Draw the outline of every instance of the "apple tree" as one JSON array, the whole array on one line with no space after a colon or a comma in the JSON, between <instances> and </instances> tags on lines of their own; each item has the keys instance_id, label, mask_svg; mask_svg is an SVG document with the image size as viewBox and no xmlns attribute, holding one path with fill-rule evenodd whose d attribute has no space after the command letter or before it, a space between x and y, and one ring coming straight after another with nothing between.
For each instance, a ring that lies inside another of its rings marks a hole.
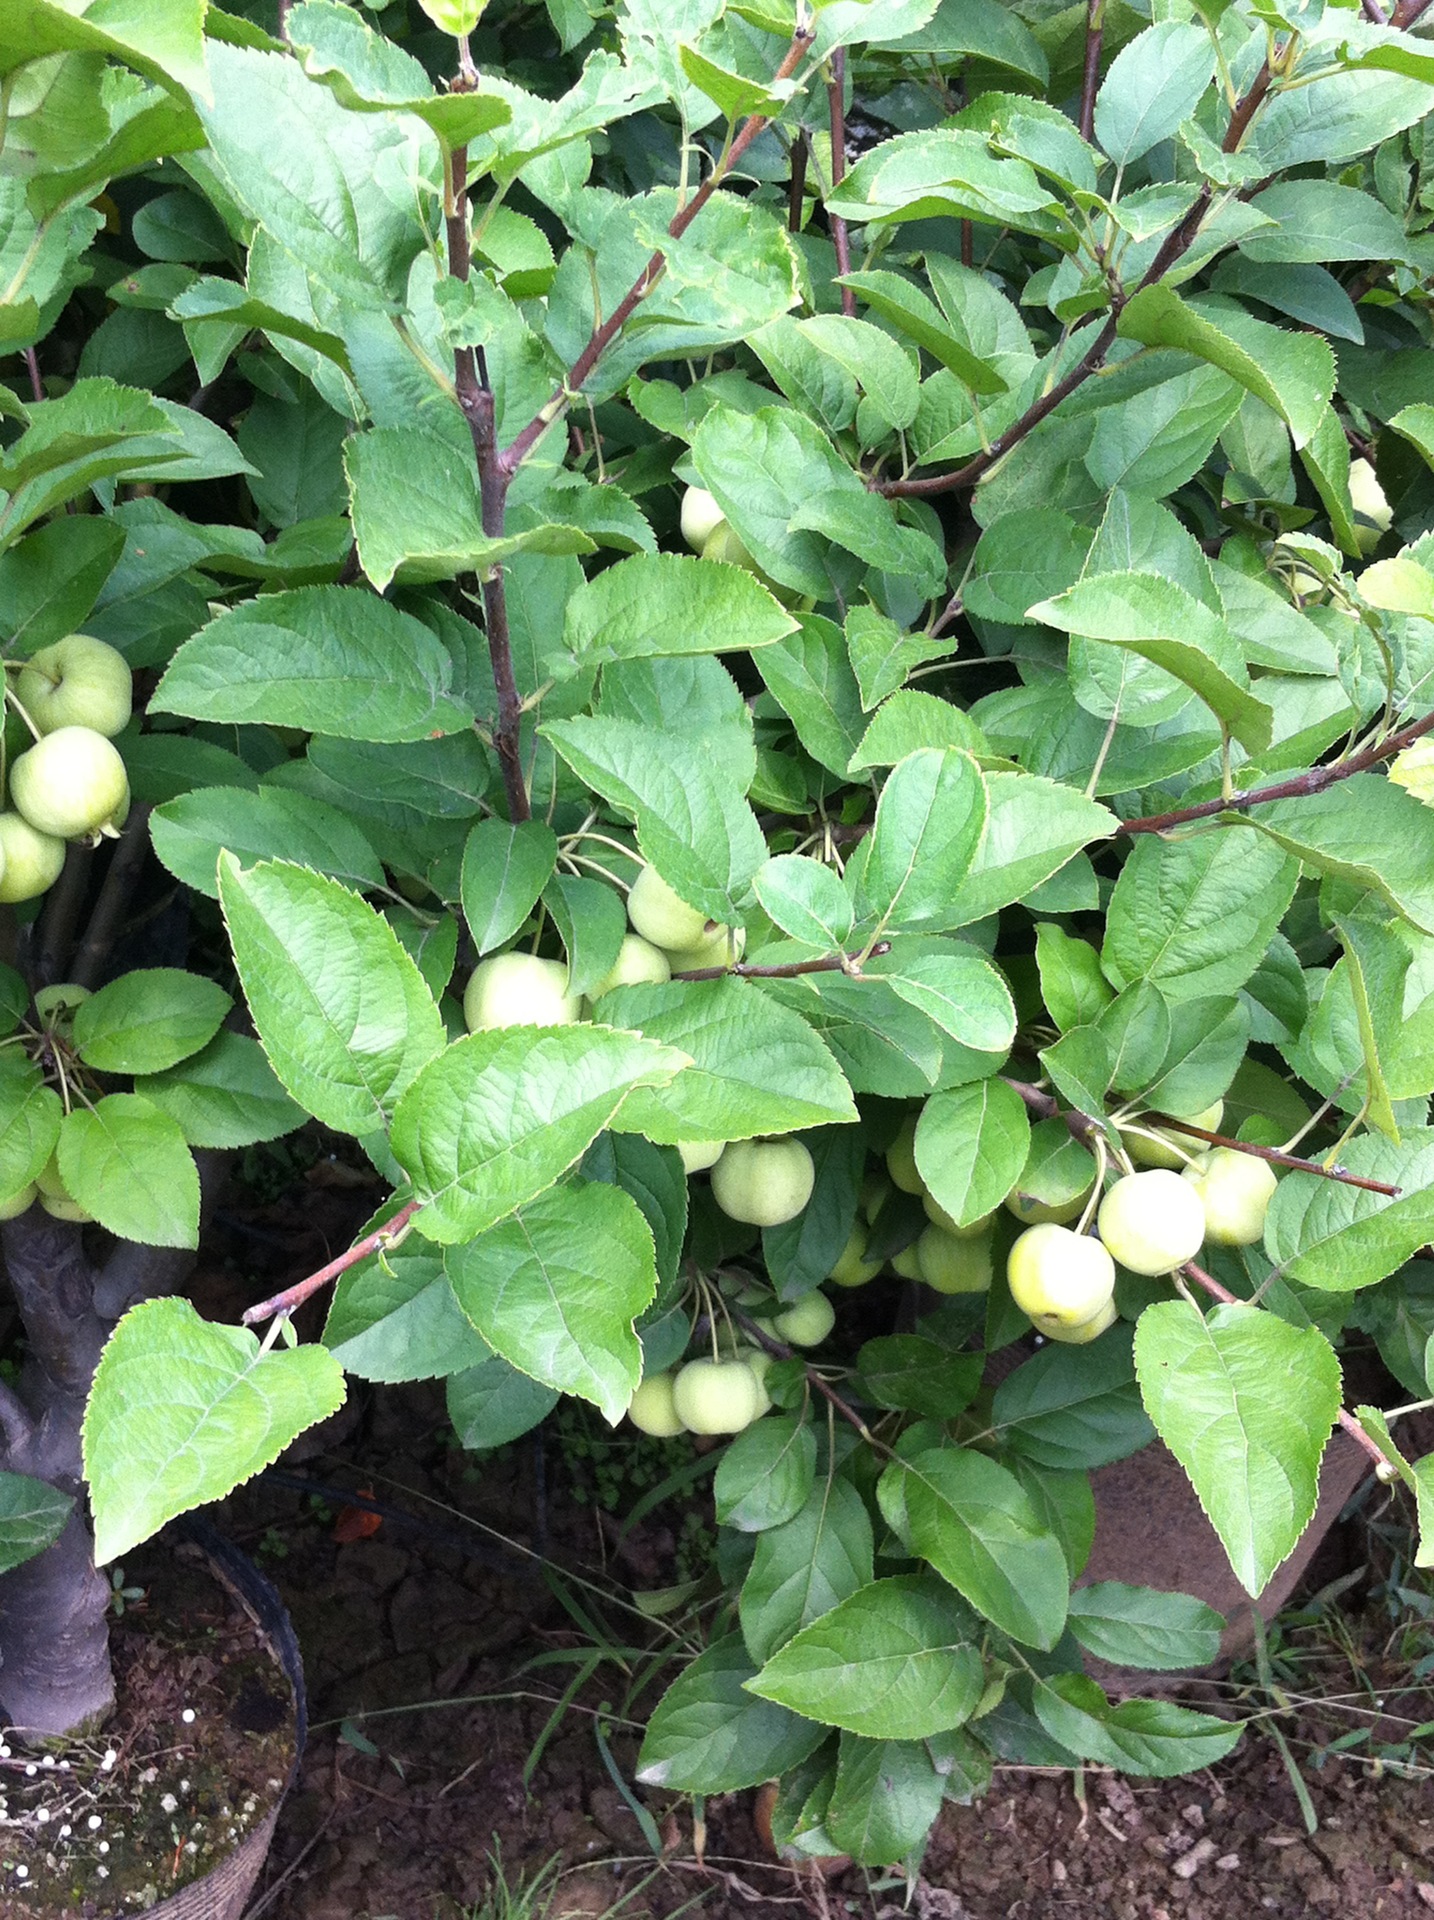
<instances>
[{"instance_id":1,"label":"apple tree","mask_svg":"<svg viewBox=\"0 0 1434 1920\"><path fill-rule=\"evenodd\" d=\"M18 1387L0 1386L0 1699L44 1635L14 1646L21 1580L54 1619L94 1619L79 1444L100 1564L263 1466L360 1379L443 1378L457 1435L489 1448L530 1430L567 1394L646 1431L723 1436L713 1493L721 1540L701 1645L651 1713L639 1777L698 1795L780 1780L774 1827L784 1843L880 1864L916 1858L943 1799L979 1796L997 1758L1178 1774L1227 1753L1239 1726L1156 1699L1108 1697L1084 1660L1179 1670L1213 1658L1223 1621L1192 1596L1080 1579L1094 1528L1089 1472L1161 1438L1182 1464L1248 1592L1258 1594L1305 1530L1337 1425L1412 1493L1429 1557L1434 1467L1400 1452L1399 1411L1345 1405L1341 1346L1372 1339L1409 1405L1430 1396L1434 1204L1434 393L1424 0L1092 0L1088 9L978 0L465 0L27 5L2 18L0 592L11 764L0 838L23 926L0 984L0 1202L32 1357ZM204 1322L175 1290L201 1221L199 1164L310 1120L346 1139L392 1189L355 1247L236 1326ZM122 970L111 936L151 858L193 901L190 964ZM289 1315L325 1289L324 1337L297 1343Z\"/></svg>"}]
</instances>

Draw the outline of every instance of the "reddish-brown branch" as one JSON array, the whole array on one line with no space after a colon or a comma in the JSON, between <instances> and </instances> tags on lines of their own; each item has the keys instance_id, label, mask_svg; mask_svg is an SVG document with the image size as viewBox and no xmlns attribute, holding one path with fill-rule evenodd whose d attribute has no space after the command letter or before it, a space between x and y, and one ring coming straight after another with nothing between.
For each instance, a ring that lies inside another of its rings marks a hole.
<instances>
[{"instance_id":1,"label":"reddish-brown branch","mask_svg":"<svg viewBox=\"0 0 1434 1920\"><path fill-rule=\"evenodd\" d=\"M36 403L43 402L46 397L37 353L34 347L30 346L24 350L23 357L25 361L33 398Z\"/></svg>"},{"instance_id":2,"label":"reddish-brown branch","mask_svg":"<svg viewBox=\"0 0 1434 1920\"><path fill-rule=\"evenodd\" d=\"M1342 1407L1338 1411L1338 1424L1368 1456L1374 1465L1393 1472L1393 1465L1374 1440L1367 1434L1354 1415ZM1213 1277L1192 1261L1184 1264L1179 1271L1211 1297L1224 1304L1237 1304L1238 1298Z\"/></svg>"},{"instance_id":3,"label":"reddish-brown branch","mask_svg":"<svg viewBox=\"0 0 1434 1920\"><path fill-rule=\"evenodd\" d=\"M1390 24L1395 28L1401 30L1407 29L1425 13L1434 0L1399 0L1390 19Z\"/></svg>"},{"instance_id":4,"label":"reddish-brown branch","mask_svg":"<svg viewBox=\"0 0 1434 1920\"><path fill-rule=\"evenodd\" d=\"M846 50L843 46L833 54L830 65L830 76L827 87L832 155L831 178L833 193L841 185L846 172L845 93L846 71ZM837 262L838 275L844 277L852 272L848 223L840 215L829 214L828 219ZM853 318L857 312L855 290L843 284L841 288L841 310L846 315Z\"/></svg>"},{"instance_id":5,"label":"reddish-brown branch","mask_svg":"<svg viewBox=\"0 0 1434 1920\"><path fill-rule=\"evenodd\" d=\"M1256 805L1318 793L1355 774L1368 770L1434 730L1434 710L1428 715L1349 758L1329 765L1315 768L1285 780L1159 814L1122 822L1118 830L1128 835L1163 832L1224 813L1243 812Z\"/></svg>"},{"instance_id":6,"label":"reddish-brown branch","mask_svg":"<svg viewBox=\"0 0 1434 1920\"><path fill-rule=\"evenodd\" d=\"M1088 0L1082 83L1079 112L1078 127L1083 138L1088 141L1093 138L1095 101L1099 83L1099 72L1102 47L1105 0Z\"/></svg>"},{"instance_id":7,"label":"reddish-brown branch","mask_svg":"<svg viewBox=\"0 0 1434 1920\"><path fill-rule=\"evenodd\" d=\"M734 1305L728 1309L732 1318L762 1350L781 1360L802 1359L808 1384L818 1392L857 1432L865 1441L872 1442L872 1437L864 1420L836 1390L792 1347L778 1339Z\"/></svg>"},{"instance_id":8,"label":"reddish-brown branch","mask_svg":"<svg viewBox=\"0 0 1434 1920\"><path fill-rule=\"evenodd\" d=\"M561 386L498 458L499 471L510 480L528 453L589 377L601 357L633 313L662 277L666 263L664 252L659 247L607 319L598 323ZM669 238L680 239L745 152L770 123L770 115L751 114L732 141L721 163L714 168L668 225ZM774 85L790 78L811 44L812 29L799 27L774 77Z\"/></svg>"},{"instance_id":9,"label":"reddish-brown branch","mask_svg":"<svg viewBox=\"0 0 1434 1920\"><path fill-rule=\"evenodd\" d=\"M882 956L890 951L890 941L877 941L865 955L834 955L803 961L772 965L763 965L737 962L730 966L714 966L674 972L671 977L678 980L703 981L734 975L745 978L791 978L815 973L840 971L852 976L859 976L862 959Z\"/></svg>"},{"instance_id":10,"label":"reddish-brown branch","mask_svg":"<svg viewBox=\"0 0 1434 1920\"><path fill-rule=\"evenodd\" d=\"M1352 1174L1338 1167L1333 1168L1283 1151L1207 1130L1185 1121L1157 1114L1145 1116L1161 1129L1176 1131L1214 1146L1230 1149L1271 1163L1391 1197L1397 1197L1403 1189L1384 1182Z\"/></svg>"},{"instance_id":11,"label":"reddish-brown branch","mask_svg":"<svg viewBox=\"0 0 1434 1920\"><path fill-rule=\"evenodd\" d=\"M292 1312L323 1286L363 1259L393 1242L424 1203L416 1199L409 1202L388 1221L318 1271L290 1287L246 1310L241 1317L241 1324L248 1326L267 1320L279 1314Z\"/></svg>"},{"instance_id":12,"label":"reddish-brown branch","mask_svg":"<svg viewBox=\"0 0 1434 1920\"><path fill-rule=\"evenodd\" d=\"M804 127L799 129L790 149L791 167L788 195L788 230L794 234L801 233L805 211L805 186L810 153L810 136Z\"/></svg>"}]
</instances>

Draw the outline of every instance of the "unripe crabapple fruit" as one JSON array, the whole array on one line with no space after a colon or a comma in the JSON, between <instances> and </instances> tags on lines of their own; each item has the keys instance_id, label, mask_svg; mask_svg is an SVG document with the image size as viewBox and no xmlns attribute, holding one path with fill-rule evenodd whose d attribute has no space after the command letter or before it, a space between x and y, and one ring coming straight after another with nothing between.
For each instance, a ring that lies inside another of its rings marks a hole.
<instances>
[{"instance_id":1,"label":"unripe crabapple fruit","mask_svg":"<svg viewBox=\"0 0 1434 1920\"><path fill-rule=\"evenodd\" d=\"M471 1031L529 1025L572 1025L581 1018L581 1000L568 991L569 974L565 964L520 952L508 952L480 961L470 977L463 999L465 1021Z\"/></svg>"},{"instance_id":2,"label":"unripe crabapple fruit","mask_svg":"<svg viewBox=\"0 0 1434 1920\"><path fill-rule=\"evenodd\" d=\"M706 543L718 527L725 523L725 516L714 496L708 490L695 486L686 488L681 504L680 525L683 539L694 552L701 553Z\"/></svg>"},{"instance_id":3,"label":"unripe crabapple fruit","mask_svg":"<svg viewBox=\"0 0 1434 1920\"><path fill-rule=\"evenodd\" d=\"M671 1438L685 1430L674 1405L674 1381L671 1373L661 1372L645 1378L636 1389L627 1408L627 1418L640 1430L656 1437Z\"/></svg>"},{"instance_id":4,"label":"unripe crabapple fruit","mask_svg":"<svg viewBox=\"0 0 1434 1920\"><path fill-rule=\"evenodd\" d=\"M1057 1223L1043 1222L1018 1236L1007 1259L1007 1279L1013 1301L1044 1332L1083 1325L1104 1311L1114 1292L1115 1270L1111 1254L1100 1241Z\"/></svg>"},{"instance_id":5,"label":"unripe crabapple fruit","mask_svg":"<svg viewBox=\"0 0 1434 1920\"><path fill-rule=\"evenodd\" d=\"M683 1425L691 1432L708 1435L739 1432L760 1416L762 1389L753 1371L742 1360L725 1361L696 1360L682 1367L676 1376L673 1392L674 1408Z\"/></svg>"},{"instance_id":6,"label":"unripe crabapple fruit","mask_svg":"<svg viewBox=\"0 0 1434 1920\"><path fill-rule=\"evenodd\" d=\"M1199 1157L1182 1176L1196 1192L1204 1210L1206 1239L1220 1246L1253 1246L1263 1238L1267 1208L1279 1182L1272 1166L1263 1159L1228 1148L1217 1148Z\"/></svg>"},{"instance_id":7,"label":"unripe crabapple fruit","mask_svg":"<svg viewBox=\"0 0 1434 1920\"><path fill-rule=\"evenodd\" d=\"M1097 1219L1100 1236L1111 1255L1131 1272L1151 1276L1166 1273L1195 1257L1205 1238L1205 1215L1197 1191L1177 1173L1159 1169L1126 1176L1116 1181L1100 1202Z\"/></svg>"},{"instance_id":8,"label":"unripe crabapple fruit","mask_svg":"<svg viewBox=\"0 0 1434 1920\"><path fill-rule=\"evenodd\" d=\"M711 1175L712 1193L720 1209L733 1219L761 1227L776 1226L794 1218L805 1208L814 1187L815 1171L809 1150L799 1141L789 1138L732 1142L714 1166Z\"/></svg>"},{"instance_id":9,"label":"unripe crabapple fruit","mask_svg":"<svg viewBox=\"0 0 1434 1920\"><path fill-rule=\"evenodd\" d=\"M697 944L706 934L708 922L704 914L681 899L652 866L645 866L638 874L629 892L627 903L628 918L635 932L655 946L664 949L683 949Z\"/></svg>"},{"instance_id":10,"label":"unripe crabapple fruit","mask_svg":"<svg viewBox=\"0 0 1434 1920\"><path fill-rule=\"evenodd\" d=\"M830 1333L835 1323L835 1311L829 1299L818 1290L807 1294L776 1316L773 1322L773 1330L779 1338L794 1346L807 1347L819 1345Z\"/></svg>"}]
</instances>

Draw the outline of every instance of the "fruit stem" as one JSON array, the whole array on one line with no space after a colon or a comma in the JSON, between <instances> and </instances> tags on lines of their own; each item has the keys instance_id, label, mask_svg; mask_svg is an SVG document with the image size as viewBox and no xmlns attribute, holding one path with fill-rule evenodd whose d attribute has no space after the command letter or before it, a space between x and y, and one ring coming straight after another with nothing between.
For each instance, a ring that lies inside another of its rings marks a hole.
<instances>
[{"instance_id":1,"label":"fruit stem","mask_svg":"<svg viewBox=\"0 0 1434 1920\"><path fill-rule=\"evenodd\" d=\"M889 1458L896 1458L892 1449L875 1437L859 1414L823 1377L816 1368L803 1362L805 1376L809 1387L816 1390L842 1418L855 1429L861 1438L875 1450ZM796 1350L769 1333L737 1307L731 1310L736 1321L754 1342L777 1358L785 1360L801 1359Z\"/></svg>"}]
</instances>

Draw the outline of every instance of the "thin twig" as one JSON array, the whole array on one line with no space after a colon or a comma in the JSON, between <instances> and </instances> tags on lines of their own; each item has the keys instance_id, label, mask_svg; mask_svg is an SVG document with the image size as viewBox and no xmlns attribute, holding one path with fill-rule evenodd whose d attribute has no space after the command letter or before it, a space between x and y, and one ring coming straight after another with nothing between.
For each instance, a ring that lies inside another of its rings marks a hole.
<instances>
[{"instance_id":1,"label":"thin twig","mask_svg":"<svg viewBox=\"0 0 1434 1920\"><path fill-rule=\"evenodd\" d=\"M1117 830L1123 834L1158 833L1221 814L1243 812L1256 805L1318 793L1393 756L1434 730L1434 710L1426 716L1343 761L1318 767L1279 782L1198 803L1161 814L1121 822Z\"/></svg>"},{"instance_id":2,"label":"thin twig","mask_svg":"<svg viewBox=\"0 0 1434 1920\"><path fill-rule=\"evenodd\" d=\"M730 966L713 966L674 972L671 977L676 980L703 981L734 975L744 978L789 978L816 973L841 971L851 977L860 977L862 962L866 959L882 957L890 951L890 941L879 941L862 954L838 954L810 960L772 965L765 965L737 962Z\"/></svg>"},{"instance_id":3,"label":"thin twig","mask_svg":"<svg viewBox=\"0 0 1434 1920\"><path fill-rule=\"evenodd\" d=\"M24 356L34 401L38 403L43 402L46 397L36 350L33 345L24 349Z\"/></svg>"},{"instance_id":4,"label":"thin twig","mask_svg":"<svg viewBox=\"0 0 1434 1920\"><path fill-rule=\"evenodd\" d=\"M1402 1188L1384 1182L1351 1174L1339 1167L1332 1167L1276 1149L1207 1130L1190 1122L1152 1113L1149 1118L1159 1127L1197 1138L1211 1145L1239 1152L1275 1164L1381 1194L1392 1198L1400 1195Z\"/></svg>"},{"instance_id":5,"label":"thin twig","mask_svg":"<svg viewBox=\"0 0 1434 1920\"><path fill-rule=\"evenodd\" d=\"M1425 13L1434 0L1399 0L1390 19L1390 24L1395 28L1401 30L1407 29Z\"/></svg>"},{"instance_id":6,"label":"thin twig","mask_svg":"<svg viewBox=\"0 0 1434 1920\"><path fill-rule=\"evenodd\" d=\"M1093 138L1095 101L1099 83L1099 72L1102 49L1105 0L1088 0L1083 72L1078 123L1079 133L1087 142Z\"/></svg>"},{"instance_id":7,"label":"thin twig","mask_svg":"<svg viewBox=\"0 0 1434 1920\"><path fill-rule=\"evenodd\" d=\"M847 68L845 47L841 47L832 54L827 89L832 153L831 180L833 194L840 187L846 172L845 89ZM828 221L836 256L838 275L844 277L852 272L848 223L842 216L828 213ZM840 288L842 313L853 318L856 313L856 290L844 285Z\"/></svg>"},{"instance_id":8,"label":"thin twig","mask_svg":"<svg viewBox=\"0 0 1434 1920\"><path fill-rule=\"evenodd\" d=\"M1377 0L1361 0L1362 10L1366 19L1375 24L1382 25L1389 25L1388 18Z\"/></svg>"},{"instance_id":9,"label":"thin twig","mask_svg":"<svg viewBox=\"0 0 1434 1920\"><path fill-rule=\"evenodd\" d=\"M372 1253L393 1244L425 1202L416 1199L409 1202L381 1226L311 1276L246 1310L241 1317L241 1325L252 1326L282 1313L291 1313L324 1285Z\"/></svg>"},{"instance_id":10,"label":"thin twig","mask_svg":"<svg viewBox=\"0 0 1434 1920\"><path fill-rule=\"evenodd\" d=\"M790 233L797 234L802 230L805 208L805 186L810 154L810 137L805 127L801 127L791 145L791 169L788 196L788 225Z\"/></svg>"},{"instance_id":11,"label":"thin twig","mask_svg":"<svg viewBox=\"0 0 1434 1920\"><path fill-rule=\"evenodd\" d=\"M1367 1434L1354 1415L1341 1406L1337 1415L1338 1424L1367 1455L1376 1467L1382 1467L1392 1474L1394 1467L1377 1443ZM1211 1297L1225 1304L1245 1304L1206 1271L1192 1261L1183 1264L1178 1270Z\"/></svg>"},{"instance_id":12,"label":"thin twig","mask_svg":"<svg viewBox=\"0 0 1434 1920\"><path fill-rule=\"evenodd\" d=\"M792 1347L773 1336L739 1308L733 1305L728 1308L732 1319L765 1351L782 1360L802 1359L808 1384L824 1397L839 1415L849 1423L865 1441L874 1442L866 1423L851 1405Z\"/></svg>"},{"instance_id":13,"label":"thin twig","mask_svg":"<svg viewBox=\"0 0 1434 1920\"><path fill-rule=\"evenodd\" d=\"M149 805L133 807L110 858L110 863L71 968L71 977L78 986L95 986L143 867L148 850Z\"/></svg>"},{"instance_id":14,"label":"thin twig","mask_svg":"<svg viewBox=\"0 0 1434 1920\"><path fill-rule=\"evenodd\" d=\"M499 470L510 479L542 434L563 412L629 318L660 280L666 267L665 253L659 247L609 316L596 326L559 388L498 458ZM770 123L770 116L754 113L743 123L719 164L715 165L690 199L669 222L668 234L671 239L680 239L745 152ZM800 25L774 77L774 84L790 78L811 44L813 29Z\"/></svg>"}]
</instances>

